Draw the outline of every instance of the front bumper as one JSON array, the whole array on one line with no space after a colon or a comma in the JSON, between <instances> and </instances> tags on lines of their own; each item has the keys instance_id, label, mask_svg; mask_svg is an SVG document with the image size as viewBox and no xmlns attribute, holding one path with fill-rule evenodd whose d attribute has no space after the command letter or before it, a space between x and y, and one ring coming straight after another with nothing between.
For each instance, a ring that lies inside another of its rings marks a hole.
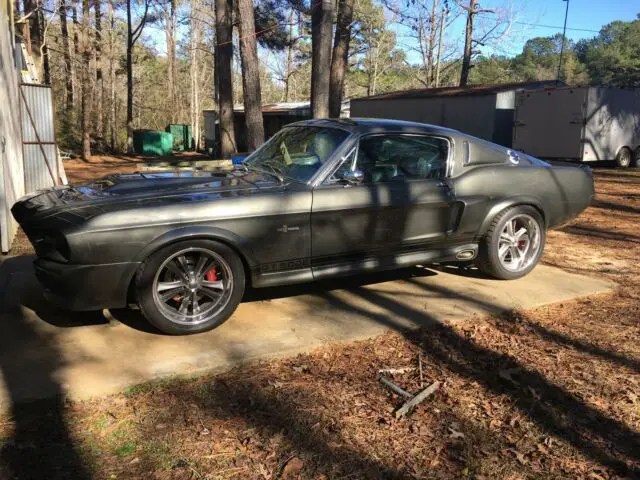
<instances>
[{"instance_id":1,"label":"front bumper","mask_svg":"<svg viewBox=\"0 0 640 480\"><path fill-rule=\"evenodd\" d=\"M37 258L34 262L36 276L44 289L44 295L47 300L56 305L69 310L100 310L106 308L120 308L126 306L129 287L131 281L140 264L139 262L90 265L77 265L65 264L41 258Z\"/></svg>"}]
</instances>

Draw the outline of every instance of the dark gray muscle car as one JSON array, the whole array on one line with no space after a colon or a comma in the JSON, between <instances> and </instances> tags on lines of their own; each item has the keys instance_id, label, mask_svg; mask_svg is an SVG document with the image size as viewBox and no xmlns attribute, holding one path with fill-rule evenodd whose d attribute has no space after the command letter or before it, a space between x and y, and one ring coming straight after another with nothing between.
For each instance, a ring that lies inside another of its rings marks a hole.
<instances>
[{"instance_id":1,"label":"dark gray muscle car","mask_svg":"<svg viewBox=\"0 0 640 480\"><path fill-rule=\"evenodd\" d=\"M58 187L23 198L11 209L36 249L35 270L49 300L70 309L83 310L123 307L135 302L152 325L169 334L188 334L212 329L227 319L241 301L246 286L263 287L313 281L329 277L436 262L474 262L483 273L501 279L516 279L531 271L542 255L546 230L573 218L589 205L594 193L590 168L571 165L554 165L453 130L428 125L387 120L307 120L287 126L232 171L181 171L112 175L86 185Z\"/></svg>"}]
</instances>

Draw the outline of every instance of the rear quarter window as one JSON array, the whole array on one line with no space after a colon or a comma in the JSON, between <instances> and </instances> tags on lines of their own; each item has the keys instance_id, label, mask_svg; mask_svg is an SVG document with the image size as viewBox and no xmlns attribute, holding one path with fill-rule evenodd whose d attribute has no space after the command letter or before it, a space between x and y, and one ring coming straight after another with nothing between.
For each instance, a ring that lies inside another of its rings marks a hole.
<instances>
[{"instance_id":1,"label":"rear quarter window","mask_svg":"<svg viewBox=\"0 0 640 480\"><path fill-rule=\"evenodd\" d=\"M509 161L506 149L490 142L475 139L473 140L469 140L468 158L464 158L464 165L466 166L492 164L503 164Z\"/></svg>"}]
</instances>

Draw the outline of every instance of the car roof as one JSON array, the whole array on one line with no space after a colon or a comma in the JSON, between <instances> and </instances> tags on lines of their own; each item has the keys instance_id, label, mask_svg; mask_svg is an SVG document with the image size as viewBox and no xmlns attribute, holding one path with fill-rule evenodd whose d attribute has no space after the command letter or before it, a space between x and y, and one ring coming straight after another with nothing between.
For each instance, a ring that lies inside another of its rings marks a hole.
<instances>
[{"instance_id":1,"label":"car roof","mask_svg":"<svg viewBox=\"0 0 640 480\"><path fill-rule=\"evenodd\" d=\"M292 123L286 126L313 126L333 128L340 128L355 133L383 133L387 132L402 133L423 133L440 135L461 134L459 131L435 125L406 121L389 119L367 118L340 118L338 119L311 119Z\"/></svg>"}]
</instances>

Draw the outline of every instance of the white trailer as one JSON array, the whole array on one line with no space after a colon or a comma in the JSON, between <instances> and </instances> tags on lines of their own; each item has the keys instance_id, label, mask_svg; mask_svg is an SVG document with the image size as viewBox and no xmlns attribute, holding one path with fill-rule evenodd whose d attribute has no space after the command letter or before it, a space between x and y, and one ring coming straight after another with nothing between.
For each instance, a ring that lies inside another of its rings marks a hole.
<instances>
[{"instance_id":1,"label":"white trailer","mask_svg":"<svg viewBox=\"0 0 640 480\"><path fill-rule=\"evenodd\" d=\"M640 89L623 89L599 87L563 87L534 91L518 92L516 96L513 135L513 148L540 158L555 160L564 160L584 162L615 160L620 167L626 167L631 165L640 166Z\"/></svg>"}]
</instances>

